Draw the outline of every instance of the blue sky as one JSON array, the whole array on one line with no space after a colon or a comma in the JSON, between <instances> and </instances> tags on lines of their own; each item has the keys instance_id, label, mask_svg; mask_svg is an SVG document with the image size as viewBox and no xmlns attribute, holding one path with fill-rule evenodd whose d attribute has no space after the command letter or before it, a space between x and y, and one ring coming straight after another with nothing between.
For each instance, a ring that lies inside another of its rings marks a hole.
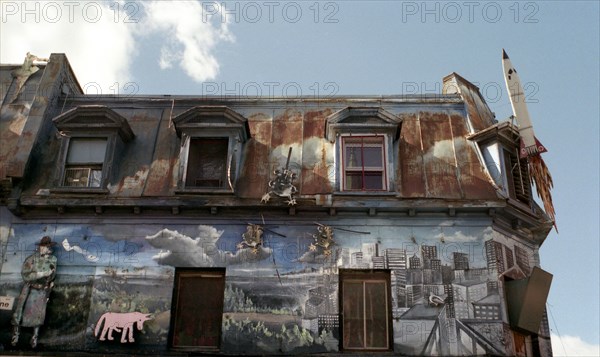
<instances>
[{"instance_id":1,"label":"blue sky","mask_svg":"<svg viewBox=\"0 0 600 357\"><path fill-rule=\"evenodd\" d=\"M553 230L540 250L542 266L555 275L549 300L552 332L563 337L553 341L556 355L598 354L600 313L599 308L600 254L599 203L600 37L600 6L598 1L498 2L347 1L247 2L175 2L81 2L76 7L61 1L35 4L4 0L1 5L0 58L3 63L21 63L27 50L43 58L54 52L66 53L83 87L89 92L129 94L251 95L282 96L311 95L440 93L442 76L456 72L479 86L499 121L512 115L502 74L501 53L505 48L523 80L536 135L549 150L543 157L552 173L555 185L553 192L559 235Z\"/></svg>"}]
</instances>

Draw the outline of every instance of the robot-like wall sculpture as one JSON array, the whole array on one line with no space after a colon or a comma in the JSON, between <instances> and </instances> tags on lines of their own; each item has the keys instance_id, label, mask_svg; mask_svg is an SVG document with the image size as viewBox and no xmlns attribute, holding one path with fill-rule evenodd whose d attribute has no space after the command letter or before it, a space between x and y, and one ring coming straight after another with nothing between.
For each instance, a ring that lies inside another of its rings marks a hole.
<instances>
[{"instance_id":1,"label":"robot-like wall sculpture","mask_svg":"<svg viewBox=\"0 0 600 357\"><path fill-rule=\"evenodd\" d=\"M251 248L252 253L256 254L259 252L259 248L262 246L263 242L262 235L263 237L263 227L259 225L249 223L246 229L246 232L242 234L242 241L237 246L238 249Z\"/></svg>"},{"instance_id":2,"label":"robot-like wall sculpture","mask_svg":"<svg viewBox=\"0 0 600 357\"><path fill-rule=\"evenodd\" d=\"M314 242L309 245L309 250L315 252L319 249L321 249L325 257L329 257L331 254L331 248L335 243L333 236L333 228L329 226L318 224L318 233L313 235Z\"/></svg>"},{"instance_id":3,"label":"robot-like wall sculpture","mask_svg":"<svg viewBox=\"0 0 600 357\"><path fill-rule=\"evenodd\" d=\"M294 179L295 181L297 175L289 169L289 165L292 149L291 147L289 150L285 168L281 169L276 169L274 172L275 178L268 182L269 190L266 194L262 196L261 202L268 203L272 195L280 197L287 198L285 202L292 206L296 205L296 201L293 195L297 193L297 188L293 184Z\"/></svg>"}]
</instances>

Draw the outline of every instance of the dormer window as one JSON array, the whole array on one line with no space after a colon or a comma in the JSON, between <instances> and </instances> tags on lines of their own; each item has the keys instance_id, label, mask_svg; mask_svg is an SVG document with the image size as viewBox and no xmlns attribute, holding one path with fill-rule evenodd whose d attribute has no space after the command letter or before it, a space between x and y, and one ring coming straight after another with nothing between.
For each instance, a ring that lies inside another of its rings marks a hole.
<instances>
[{"instance_id":1,"label":"dormer window","mask_svg":"<svg viewBox=\"0 0 600 357\"><path fill-rule=\"evenodd\" d=\"M119 155L115 155L116 152L121 152L126 144L133 139L134 135L126 119L114 111L102 105L91 105L74 108L56 117L53 121L61 137L61 148L59 158L57 162L55 190L72 192L99 193L105 193L114 173L111 169L119 159Z\"/></svg>"},{"instance_id":2,"label":"dormer window","mask_svg":"<svg viewBox=\"0 0 600 357\"><path fill-rule=\"evenodd\" d=\"M173 119L177 133L181 140L180 162L178 190L185 193L233 193L241 162L243 145L250 137L249 127L246 118L234 111L224 106L198 106L188 110Z\"/></svg>"},{"instance_id":3,"label":"dormer window","mask_svg":"<svg viewBox=\"0 0 600 357\"><path fill-rule=\"evenodd\" d=\"M339 191L353 193L368 192L372 193L381 192L387 192L393 190L394 180L393 174L394 170L394 145L399 135L401 121L396 116L381 108L364 107L354 108L349 107L333 114L327 120L326 136L328 140L336 145L336 156L337 166L336 185Z\"/></svg>"},{"instance_id":4,"label":"dormer window","mask_svg":"<svg viewBox=\"0 0 600 357\"><path fill-rule=\"evenodd\" d=\"M519 140L520 138L518 130L508 122L503 122L481 131L470 136L469 139L477 141L483 157L487 171L494 181L507 197L521 203L529 206L532 202L531 191L531 183L528 168L527 159L523 159L519 157Z\"/></svg>"}]
</instances>

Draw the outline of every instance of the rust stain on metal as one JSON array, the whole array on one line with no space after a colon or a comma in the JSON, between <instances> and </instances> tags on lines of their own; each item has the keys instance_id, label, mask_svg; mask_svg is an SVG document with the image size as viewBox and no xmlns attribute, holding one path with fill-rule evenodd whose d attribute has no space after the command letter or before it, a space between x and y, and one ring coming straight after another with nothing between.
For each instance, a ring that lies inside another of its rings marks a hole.
<instances>
[{"instance_id":1,"label":"rust stain on metal","mask_svg":"<svg viewBox=\"0 0 600 357\"><path fill-rule=\"evenodd\" d=\"M486 105L484 103L479 92L464 83L463 80L458 80L461 96L464 99L469 117L474 130L477 131L482 130L492 125L494 121L493 115Z\"/></svg>"},{"instance_id":2,"label":"rust stain on metal","mask_svg":"<svg viewBox=\"0 0 600 357\"><path fill-rule=\"evenodd\" d=\"M304 115L304 123L303 134L304 138L315 137L324 137L325 133L325 119L334 112L328 107L327 109L316 111L307 111Z\"/></svg>"},{"instance_id":3,"label":"rust stain on metal","mask_svg":"<svg viewBox=\"0 0 600 357\"><path fill-rule=\"evenodd\" d=\"M173 127L169 127L169 110L166 109L162 111L162 119L154 126L149 126L145 136L149 140L155 145L154 156L150 165L148 176L144 184L143 195L148 196L159 196L172 194L177 182L177 177L180 147L180 140L177 136ZM158 118L154 118L153 121L158 121Z\"/></svg>"},{"instance_id":4,"label":"rust stain on metal","mask_svg":"<svg viewBox=\"0 0 600 357\"><path fill-rule=\"evenodd\" d=\"M453 143L446 113L440 113L420 112L419 115L423 136L424 164L425 174L427 177L427 182L428 196L434 198L461 198L460 190L460 186L457 179L453 151L452 147Z\"/></svg>"},{"instance_id":5,"label":"rust stain on metal","mask_svg":"<svg viewBox=\"0 0 600 357\"><path fill-rule=\"evenodd\" d=\"M243 166L237 185L237 192L240 197L260 199L264 193L271 175L269 164L270 146L272 127L272 122L263 120L249 121L249 125L252 138L245 144Z\"/></svg>"},{"instance_id":6,"label":"rust stain on metal","mask_svg":"<svg viewBox=\"0 0 600 357\"><path fill-rule=\"evenodd\" d=\"M410 114L404 116L399 146L399 163L397 173L397 183L403 197L411 198L422 197L426 196L426 191L423 178L423 174L424 170L420 136L418 119L416 114Z\"/></svg>"},{"instance_id":7,"label":"rust stain on metal","mask_svg":"<svg viewBox=\"0 0 600 357\"><path fill-rule=\"evenodd\" d=\"M303 149L305 153L303 156L302 177L302 190L301 194L310 195L325 193L330 193L334 190L332 184L333 176L333 145L325 139L321 137L310 137L304 141L304 145Z\"/></svg>"},{"instance_id":8,"label":"rust stain on metal","mask_svg":"<svg viewBox=\"0 0 600 357\"><path fill-rule=\"evenodd\" d=\"M289 146L295 144L301 144L303 129L302 131L303 121L302 112L294 109L287 109L273 119L273 127L271 145L273 149L281 145Z\"/></svg>"},{"instance_id":9,"label":"rust stain on metal","mask_svg":"<svg viewBox=\"0 0 600 357\"><path fill-rule=\"evenodd\" d=\"M316 111L307 111L304 116L303 135L303 144L302 149L303 153L302 172L301 177L302 187L301 194L309 195L323 193L329 193L333 191L333 187L332 183L333 155L334 146L324 138L325 132L325 123L326 119L333 111L327 107L327 109Z\"/></svg>"},{"instance_id":10,"label":"rust stain on metal","mask_svg":"<svg viewBox=\"0 0 600 357\"><path fill-rule=\"evenodd\" d=\"M454 135L454 144L456 149L457 161L459 166L460 178L460 182L466 199L493 199L497 197L494 187L490 184L483 167L480 162L473 142L466 140L468 134L468 130L465 123L465 119L459 115L451 115L452 128Z\"/></svg>"}]
</instances>

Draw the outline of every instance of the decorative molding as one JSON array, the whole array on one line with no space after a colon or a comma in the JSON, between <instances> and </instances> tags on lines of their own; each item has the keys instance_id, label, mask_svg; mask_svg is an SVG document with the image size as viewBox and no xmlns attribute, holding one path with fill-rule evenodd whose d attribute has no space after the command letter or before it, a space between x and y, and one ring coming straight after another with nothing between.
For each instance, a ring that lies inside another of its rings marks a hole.
<instances>
[{"instance_id":1,"label":"decorative molding","mask_svg":"<svg viewBox=\"0 0 600 357\"><path fill-rule=\"evenodd\" d=\"M134 138L134 134L125 118L111 109L103 105L84 105L72 109L54 118L53 122L59 131L64 132L69 132L73 131L80 132L96 131L99 129L103 129L107 131L116 131L123 142L129 142Z\"/></svg>"},{"instance_id":2,"label":"decorative molding","mask_svg":"<svg viewBox=\"0 0 600 357\"><path fill-rule=\"evenodd\" d=\"M181 137L182 132L198 130L217 130L228 131L232 130L238 132L238 137L241 142L245 142L251 138L249 126L247 119L240 114L232 110L225 106L196 106L180 114L172 119L174 125L178 136Z\"/></svg>"},{"instance_id":3,"label":"decorative molding","mask_svg":"<svg viewBox=\"0 0 600 357\"><path fill-rule=\"evenodd\" d=\"M395 115L380 107L347 107L329 116L326 120L325 137L331 142L335 142L336 136L340 133L375 134L379 133L384 134L388 134L395 140L399 137L402 120Z\"/></svg>"}]
</instances>

